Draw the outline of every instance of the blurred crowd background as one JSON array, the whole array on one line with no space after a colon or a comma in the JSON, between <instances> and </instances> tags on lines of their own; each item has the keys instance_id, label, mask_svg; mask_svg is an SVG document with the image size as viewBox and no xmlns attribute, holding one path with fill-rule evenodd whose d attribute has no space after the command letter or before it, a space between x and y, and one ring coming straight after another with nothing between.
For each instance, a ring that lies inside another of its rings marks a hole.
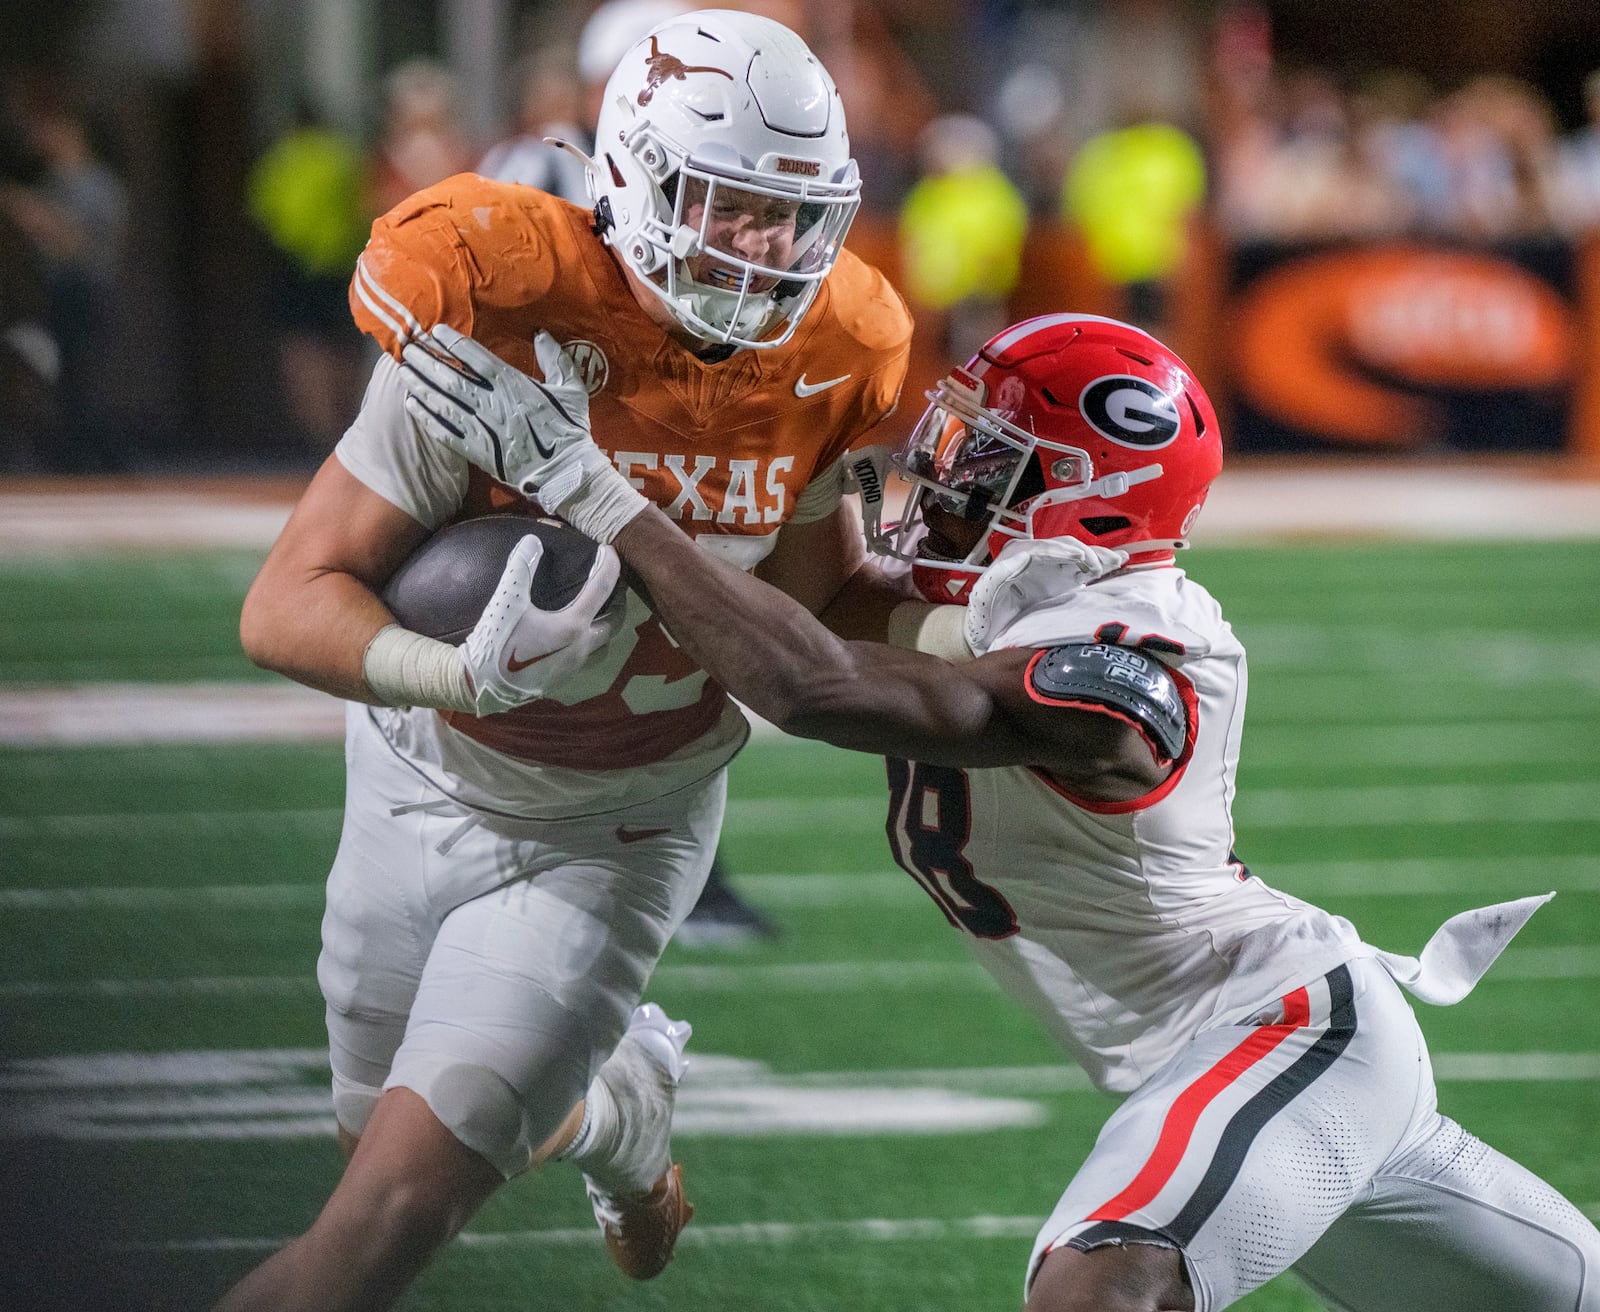
<instances>
[{"instance_id":1,"label":"blurred crowd background","mask_svg":"<svg viewBox=\"0 0 1600 1312\"><path fill-rule=\"evenodd\" d=\"M1170 340L1208 382L1247 450L1600 452L1600 259L1600 9L1590 0L1525 0L1519 5L1371 0L778 0L751 5L804 34L838 81L865 181L864 209L847 243L891 274L919 322L907 407L950 357L963 358L1001 324L1026 314L1068 309L1129 317ZM600 86L646 11L687 0L56 0L0 9L0 473L124 473L310 468L326 454L357 406L371 359L345 308L345 287L372 218L415 189L470 168L583 199L575 161L540 144L548 133L585 144Z\"/></svg>"}]
</instances>

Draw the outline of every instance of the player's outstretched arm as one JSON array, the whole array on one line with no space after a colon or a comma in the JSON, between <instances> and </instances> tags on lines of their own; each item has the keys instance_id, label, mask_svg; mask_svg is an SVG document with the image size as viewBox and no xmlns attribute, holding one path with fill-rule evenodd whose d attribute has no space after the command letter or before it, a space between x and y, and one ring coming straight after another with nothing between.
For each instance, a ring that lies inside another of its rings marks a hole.
<instances>
[{"instance_id":1,"label":"player's outstretched arm","mask_svg":"<svg viewBox=\"0 0 1600 1312\"><path fill-rule=\"evenodd\" d=\"M866 751L909 751L907 735L958 742L978 736L995 711L982 687L960 677L941 685L937 677L953 668L935 657L837 638L800 601L704 552L654 506L628 523L617 539L616 548L678 644L742 702L786 731Z\"/></svg>"},{"instance_id":2,"label":"player's outstretched arm","mask_svg":"<svg viewBox=\"0 0 1600 1312\"><path fill-rule=\"evenodd\" d=\"M960 666L932 655L872 642L845 641L835 636L804 607L775 589L704 553L661 512L652 507L631 521L616 539L619 554L646 591L676 642L742 702L786 731L847 748L957 766L1037 765L1107 792L1108 801L1146 792L1162 775L1136 731L1108 716L1037 704L1028 694L1026 672L1033 653L1026 649L999 651Z\"/></svg>"}]
</instances>

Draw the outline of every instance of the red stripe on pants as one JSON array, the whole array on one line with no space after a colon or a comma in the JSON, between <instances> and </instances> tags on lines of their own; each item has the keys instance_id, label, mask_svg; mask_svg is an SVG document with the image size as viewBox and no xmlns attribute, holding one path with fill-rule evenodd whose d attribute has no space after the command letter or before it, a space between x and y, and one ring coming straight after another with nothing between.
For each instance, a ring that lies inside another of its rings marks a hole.
<instances>
[{"instance_id":1,"label":"red stripe on pants","mask_svg":"<svg viewBox=\"0 0 1600 1312\"><path fill-rule=\"evenodd\" d=\"M1131 1183L1120 1193L1086 1218L1091 1221L1118 1221L1147 1204L1159 1193L1179 1166L1198 1119L1208 1105L1247 1070L1270 1053L1297 1029L1309 1023L1310 1010L1308 994L1303 987L1282 998L1284 1022L1260 1027L1177 1097L1165 1118L1155 1149Z\"/></svg>"}]
</instances>

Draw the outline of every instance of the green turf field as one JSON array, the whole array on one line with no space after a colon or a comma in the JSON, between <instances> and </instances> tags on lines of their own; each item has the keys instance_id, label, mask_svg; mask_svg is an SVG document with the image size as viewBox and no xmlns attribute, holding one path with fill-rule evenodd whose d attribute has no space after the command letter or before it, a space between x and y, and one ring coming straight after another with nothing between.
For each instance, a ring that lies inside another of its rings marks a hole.
<instances>
[{"instance_id":1,"label":"green turf field","mask_svg":"<svg viewBox=\"0 0 1600 1312\"><path fill-rule=\"evenodd\" d=\"M631 1285L607 1265L574 1172L563 1167L505 1189L403 1304L431 1312L524 1309L1014 1311L1030 1239L1109 1109L985 980L932 903L886 859L880 763L812 745L763 739L736 763L724 853L743 890L783 923L779 945L740 953L669 949L650 996L696 1025L676 1144L698 1212L668 1273L649 1285ZM0 1095L5 1104L0 1307L195 1309L311 1219L336 1176L314 965L322 879L337 837L342 765L337 743L0 747ZM1439 1065L1443 1109L1552 1180L1592 1216L1600 1207L1600 682L1600 544L1198 549L1184 564L1220 598L1251 653L1252 695L1237 816L1239 854L1264 878L1349 916L1378 944L1410 952L1452 911L1525 892L1559 889L1476 993L1455 1009L1419 1008ZM246 553L0 559L0 688L71 682L260 679L236 651L236 607L258 559ZM1285 1277L1239 1305L1253 1312L1303 1312L1319 1305Z\"/></svg>"}]
</instances>

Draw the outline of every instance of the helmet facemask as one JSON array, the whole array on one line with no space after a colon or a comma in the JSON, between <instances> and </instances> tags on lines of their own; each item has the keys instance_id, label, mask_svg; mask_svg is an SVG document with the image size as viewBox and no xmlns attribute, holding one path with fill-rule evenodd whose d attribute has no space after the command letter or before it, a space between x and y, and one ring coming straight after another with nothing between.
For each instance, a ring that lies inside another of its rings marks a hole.
<instances>
[{"instance_id":1,"label":"helmet facemask","mask_svg":"<svg viewBox=\"0 0 1600 1312\"><path fill-rule=\"evenodd\" d=\"M1049 507L1092 496L1115 496L1133 483L1160 476L1159 464L1132 475L1116 474L1097 482L1092 459L1084 449L1039 437L986 406L986 384L963 369L957 369L927 395L931 405L890 463L913 488L899 523L868 528L873 552L911 563L920 588L933 600L963 602L973 583L1012 538L1034 539L1034 515ZM948 551L952 515L972 526L970 549L964 537Z\"/></svg>"},{"instance_id":2,"label":"helmet facemask","mask_svg":"<svg viewBox=\"0 0 1600 1312\"><path fill-rule=\"evenodd\" d=\"M668 254L658 276L649 280L677 319L698 336L744 347L775 347L788 340L816 296L839 251L859 203L859 188L853 181L837 186L781 186L750 173L728 177L686 161L672 182L670 233L662 233Z\"/></svg>"}]
</instances>

